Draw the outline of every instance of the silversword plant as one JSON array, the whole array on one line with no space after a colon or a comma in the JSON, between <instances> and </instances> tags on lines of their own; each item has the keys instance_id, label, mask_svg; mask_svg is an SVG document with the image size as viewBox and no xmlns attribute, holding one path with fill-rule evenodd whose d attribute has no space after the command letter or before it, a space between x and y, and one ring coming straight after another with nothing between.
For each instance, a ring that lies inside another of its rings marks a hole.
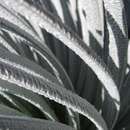
<instances>
[{"instance_id":1,"label":"silversword plant","mask_svg":"<svg viewBox=\"0 0 130 130\"><path fill-rule=\"evenodd\" d=\"M127 8L126 11L123 0L0 0L0 130L98 130L130 130L130 85L130 45L128 35L128 24L126 17ZM125 0L125 4L129 5L129 0Z\"/></svg>"}]
</instances>

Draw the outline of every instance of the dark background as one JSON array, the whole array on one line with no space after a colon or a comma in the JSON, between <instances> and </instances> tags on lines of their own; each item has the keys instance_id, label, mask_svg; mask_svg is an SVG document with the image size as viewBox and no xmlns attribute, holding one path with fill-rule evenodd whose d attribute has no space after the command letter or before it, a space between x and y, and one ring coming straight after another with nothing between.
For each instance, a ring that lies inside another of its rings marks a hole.
<instances>
[{"instance_id":1,"label":"dark background","mask_svg":"<svg viewBox=\"0 0 130 130\"><path fill-rule=\"evenodd\" d=\"M130 0L124 0L125 7L127 16L127 21L128 27L129 39L130 37Z\"/></svg>"}]
</instances>

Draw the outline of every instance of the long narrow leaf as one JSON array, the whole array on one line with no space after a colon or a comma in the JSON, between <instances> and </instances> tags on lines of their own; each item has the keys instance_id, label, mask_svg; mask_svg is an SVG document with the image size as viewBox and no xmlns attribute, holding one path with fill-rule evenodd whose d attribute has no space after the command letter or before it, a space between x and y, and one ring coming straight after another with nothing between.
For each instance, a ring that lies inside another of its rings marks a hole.
<instances>
[{"instance_id":1,"label":"long narrow leaf","mask_svg":"<svg viewBox=\"0 0 130 130\"><path fill-rule=\"evenodd\" d=\"M100 58L90 49L79 39L75 37L74 38L74 34L69 32L67 28L61 23L58 23L58 20L54 22L54 17L50 17L50 15L52 15L45 11L45 12L41 14L40 12L39 12L34 8L30 6L22 0L16 2L10 1L6 0L8 1L1 1L3 2L8 6L12 7L13 9L18 11L20 13L22 12L25 16L27 19L36 20L38 25L43 28L47 31L52 34L60 40L67 46L71 49L84 60L86 64L88 64L91 68L96 74L99 79L105 87L109 94L114 100L115 104L117 107L117 109L119 109L119 105L120 99L118 91L116 85L107 69L107 68ZM29 10L27 9L30 8Z\"/></svg>"},{"instance_id":2,"label":"long narrow leaf","mask_svg":"<svg viewBox=\"0 0 130 130\"><path fill-rule=\"evenodd\" d=\"M48 49L43 46L38 46L41 45L39 42L26 32L15 25L14 25L7 21L3 19L1 20L4 22L1 22L1 27L5 29L6 28L8 30L13 31L13 33L16 33L15 37L20 38L17 36L22 36L22 39L25 38L25 40L29 40L30 42L25 41L25 42L22 43L25 44L29 46L33 47L34 51L44 59L48 64L50 68L51 68L59 82L62 86L67 88L73 91L74 91L72 84L66 73L63 68L56 59L50 51L48 51ZM70 118L71 116L70 123L75 125L73 126L76 127L74 122L77 120L78 122L78 115L69 110L67 110L67 111L69 115Z\"/></svg>"},{"instance_id":3,"label":"long narrow leaf","mask_svg":"<svg viewBox=\"0 0 130 130\"><path fill-rule=\"evenodd\" d=\"M85 100L71 92L59 86L59 84L54 83L48 79L48 77L45 73L44 75L44 79L39 77L33 69L32 67L32 71L29 65L29 68L27 67L29 63L31 65L30 61L26 60L23 63L25 64L20 65L21 63L16 60L16 57L18 60L18 56L15 56L15 59L11 58L15 55L7 52L2 52L2 49L0 52L0 70L0 78L10 83L18 85L18 86L34 92L35 93L42 95L48 98L73 110L74 111L79 113L85 116L91 120L96 126L99 130L107 130L106 124L101 116L92 105L91 105ZM20 76L17 75L20 73ZM26 74L26 79L25 77Z\"/></svg>"},{"instance_id":4,"label":"long narrow leaf","mask_svg":"<svg viewBox=\"0 0 130 130\"><path fill-rule=\"evenodd\" d=\"M8 115L13 116L26 116L24 114L16 110L1 104L0 105L0 115L4 115L3 116L5 115L10 116Z\"/></svg>"},{"instance_id":5,"label":"long narrow leaf","mask_svg":"<svg viewBox=\"0 0 130 130\"><path fill-rule=\"evenodd\" d=\"M36 119L32 118L12 116L4 116L0 115L0 128L2 129L6 129L21 130L44 130L42 129L47 130L72 130L74 129L66 125L60 123L47 121L45 120Z\"/></svg>"},{"instance_id":6,"label":"long narrow leaf","mask_svg":"<svg viewBox=\"0 0 130 130\"><path fill-rule=\"evenodd\" d=\"M109 40L108 38L109 43L108 44L109 52L108 54L112 59L114 63L114 65L111 63L109 59L108 59L107 63L109 68L111 68L111 70L113 70L114 79L116 79L117 84L118 88L121 88L123 84L124 77L126 72L127 58L127 50L126 52L128 45L127 32L126 28L125 17L123 1L121 0L112 0L110 1L104 0L105 13L106 23L106 27L108 30ZM106 98L105 103L103 109L103 115L108 125L109 129L111 129L113 128L118 117L118 111L115 111L115 107L114 109L111 104L112 104L107 95L106 93ZM115 71L114 67L118 68L117 69L117 71ZM110 110L111 115L106 113L109 113Z\"/></svg>"},{"instance_id":7,"label":"long narrow leaf","mask_svg":"<svg viewBox=\"0 0 130 130\"><path fill-rule=\"evenodd\" d=\"M49 106L48 105L45 101L44 101L42 97L36 94L31 92L32 91L28 91L22 88L20 88L17 86L13 84L6 82L5 81L0 79L0 91L9 93L18 97L30 103L36 107L44 114L47 119L54 121L58 120L57 119L56 115L55 115L53 110L49 108L51 107Z\"/></svg>"}]
</instances>

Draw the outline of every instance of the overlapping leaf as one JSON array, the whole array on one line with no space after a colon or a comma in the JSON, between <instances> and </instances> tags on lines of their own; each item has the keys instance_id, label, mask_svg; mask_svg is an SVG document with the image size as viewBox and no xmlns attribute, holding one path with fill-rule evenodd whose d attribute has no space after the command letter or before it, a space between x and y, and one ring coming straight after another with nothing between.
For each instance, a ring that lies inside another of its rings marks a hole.
<instances>
[{"instance_id":1,"label":"overlapping leaf","mask_svg":"<svg viewBox=\"0 0 130 130\"><path fill-rule=\"evenodd\" d=\"M72 130L74 129L70 127L56 122L52 122L44 120L33 119L20 117L16 116L4 116L0 115L0 128L2 129L6 129L21 130L41 130L45 129L43 130L49 130L47 129L52 130Z\"/></svg>"},{"instance_id":2,"label":"overlapping leaf","mask_svg":"<svg viewBox=\"0 0 130 130\"><path fill-rule=\"evenodd\" d=\"M117 101L116 104L118 104L119 100L119 96L118 91L114 82L108 71L105 70L107 70L107 66L106 68L105 65L98 56L94 56L97 55L90 49L86 46L84 44L78 37L73 37L76 36L72 33L71 35L70 33L66 27L61 23L58 20L54 22L54 17L50 17L50 15L52 15L45 11L44 13L41 13L36 10L32 7L30 7L30 10L26 10L29 5L22 1L20 2L21 1L13 3L13 4L12 8L16 10L20 13L20 12L24 13L24 16L28 19L33 20L35 19L39 25L40 26L50 33L51 33L65 44L84 60L91 68L96 74L100 80L104 85L106 88L106 89L112 97L114 99ZM13 2L8 1L4 2L11 7L12 3ZM34 13L33 14L33 15L30 14ZM109 87L112 86L114 87ZM98 71L97 69L98 67ZM20 8L17 8L18 7ZM108 80L105 80L106 79Z\"/></svg>"},{"instance_id":3,"label":"overlapping leaf","mask_svg":"<svg viewBox=\"0 0 130 130\"><path fill-rule=\"evenodd\" d=\"M18 56L13 55L13 54L7 52L3 52L2 49L0 53L1 71L0 78L10 83L14 84L38 94L42 95L69 108L70 108L74 111L78 112L81 114L82 114L91 120L96 126L98 128L102 130L104 129L107 130L106 124L100 115L93 106L88 103L88 102L76 95L65 89L61 87L54 81L52 76L50 76L50 74L46 72L43 73L44 77L41 77L41 75L37 73L37 69L41 69L38 66L33 63L30 62L26 59L22 59L22 58L19 60ZM42 73L42 69L38 72ZM20 77L18 76L20 72ZM32 66L27 66L30 65ZM26 79L25 77L26 74Z\"/></svg>"},{"instance_id":4,"label":"overlapping leaf","mask_svg":"<svg viewBox=\"0 0 130 130\"><path fill-rule=\"evenodd\" d=\"M127 49L128 45L127 32L124 10L122 0L109 1L105 0L92 1L88 2L83 0L79 1L74 0L70 1L68 0L64 2L61 0L52 1L40 0L28 0L30 1L23 0L13 1L5 0L7 1L1 0L0 5L0 27L0 45L1 51L0 55L1 71L1 81L3 84L1 87L1 94L7 101L10 98L4 92L8 92L18 97L31 103L43 112L47 116L44 109L44 103L38 102L40 104L35 104L37 99L42 95L62 105L66 106L68 114L67 116L70 118L70 125L77 129L79 124L78 117L73 111L80 113L90 119L98 129L107 129L106 125L100 114L95 109L95 108L86 101L73 93L61 87L65 87L73 91L75 88L78 93L79 94L87 99L92 103L95 104L97 109L101 109L101 101L100 97L102 96L103 106L101 111L109 129L113 129L117 121L120 105L120 98L118 88L123 90L122 86L124 82L125 74L127 73L126 68L128 62L127 57ZM65 68L71 78L69 79L63 68L47 46L46 44L51 48L53 52ZM37 98L30 100L28 94L33 95ZM26 57L40 65L38 65L23 58L22 57ZM101 94L101 88L102 84L106 92ZM18 58L16 55L21 55L22 62ZM123 129L123 125L118 125L114 128L117 129L121 126ZM126 113L118 118L122 120ZM74 54L76 53L83 61L83 62ZM17 90L22 90L23 93L18 93ZM121 107L121 113L123 113L124 107ZM95 129L91 125L89 129ZM86 90L89 91L86 97ZM10 100L13 104L15 107L15 103ZM73 89L72 82L75 85ZM87 68L86 64L90 67L91 68ZM50 117L51 113L52 112L48 112ZM10 85L12 89L8 89ZM91 96L95 94L95 98ZM38 105L42 105L43 109ZM7 50L13 53L6 52ZM128 104L123 101L123 104ZM81 40L82 36L84 41ZM10 17L6 17L7 14ZM124 128L129 126L126 125ZM89 86L85 88L88 84Z\"/></svg>"},{"instance_id":5,"label":"overlapping leaf","mask_svg":"<svg viewBox=\"0 0 130 130\"><path fill-rule=\"evenodd\" d=\"M23 44L25 44L29 46L33 47L35 52L42 57L42 61L43 59L46 63L47 61L47 66L46 70L48 67L49 66L51 70L51 74L53 71L53 73L56 77L57 79L62 85L62 87L64 82L64 86L69 89L73 91L73 87L72 84L67 75L62 67L50 51L48 51L48 49L43 46L38 46L41 45L39 42L30 35L23 30L18 27L17 26L12 24L7 21L2 19L1 23L1 27L3 27L14 32L17 37L18 34L23 38L21 39L25 38L25 39L30 41L31 42L24 41ZM78 116L79 115L75 114L69 110L68 109L68 113L70 116L68 117L72 117L70 119L70 124L72 121L72 124L76 127L77 127L78 123L76 123L77 125L75 125L74 121L78 121Z\"/></svg>"}]
</instances>

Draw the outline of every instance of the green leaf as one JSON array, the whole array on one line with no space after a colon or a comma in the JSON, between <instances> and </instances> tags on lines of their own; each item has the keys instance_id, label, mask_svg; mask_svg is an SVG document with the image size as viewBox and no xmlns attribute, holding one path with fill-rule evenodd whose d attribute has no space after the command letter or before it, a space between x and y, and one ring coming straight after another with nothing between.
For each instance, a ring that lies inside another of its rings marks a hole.
<instances>
[{"instance_id":1,"label":"green leaf","mask_svg":"<svg viewBox=\"0 0 130 130\"><path fill-rule=\"evenodd\" d=\"M4 116L0 115L0 128L2 129L6 129L21 130L44 130L42 129L46 130L50 129L48 130L74 130L74 129L66 125L60 123L54 122L52 122L44 120L37 119L24 117L10 116Z\"/></svg>"},{"instance_id":2,"label":"green leaf","mask_svg":"<svg viewBox=\"0 0 130 130\"><path fill-rule=\"evenodd\" d=\"M60 40L67 46L71 49L78 55L79 55L82 60L94 71L98 78L102 83L109 94L114 100L113 101L117 108L118 111L119 109L119 105L120 99L118 90L116 85L111 75L110 74L108 69L102 60L89 48L84 44L84 42L79 39L78 36L73 33L67 28L58 20L57 20L49 13L45 10L45 12L43 13L38 12L38 10L37 10L23 1L12 2L6 1L6 5L12 7L14 10L19 12L20 13L22 12L27 19L33 20L37 21L37 24L48 32L52 34L57 38ZM29 7L29 11L28 9ZM11 6L12 5L14 6Z\"/></svg>"},{"instance_id":3,"label":"green leaf","mask_svg":"<svg viewBox=\"0 0 130 130\"><path fill-rule=\"evenodd\" d=\"M0 115L6 116L4 115L9 116L24 116L25 118L25 115L17 110L15 109L13 109L2 104L0 104Z\"/></svg>"},{"instance_id":4,"label":"green leaf","mask_svg":"<svg viewBox=\"0 0 130 130\"><path fill-rule=\"evenodd\" d=\"M42 57L42 58L46 63L47 61L47 68L49 64L49 66L53 72L53 73L56 77L57 79L63 87L67 87L66 88L71 90L74 91L72 84L66 73L63 68L57 60L53 55L50 50L49 51L46 47L42 46L38 46L41 45L39 42L30 35L23 30L18 27L15 25L14 25L3 19L1 20L4 21L4 22L1 27L3 27L7 29L12 31L18 35L19 33L19 35L24 37L25 38L31 42L24 41L23 43L22 41L22 43L27 45L33 47L35 52ZM73 121L69 122L72 124L73 123L75 127L75 120L77 120L78 123L78 115L74 113L69 110L67 110L69 115L69 119L71 116L71 120ZM76 119L75 118L76 116Z\"/></svg>"},{"instance_id":5,"label":"green leaf","mask_svg":"<svg viewBox=\"0 0 130 130\"><path fill-rule=\"evenodd\" d=\"M92 121L96 126L99 130L107 130L107 127L102 117L101 116L91 104L77 95L61 87L53 81L53 76L49 76L50 74L48 73L47 75L47 72L42 74L43 77L41 79L41 76L37 73L36 68L39 69L39 67L32 62L26 59L21 57L19 61L19 56L17 56L8 52L3 52L1 49L0 54L0 61L1 65L0 69L0 78L5 81L11 83L18 85L18 86L31 91L40 95L42 95L48 98L73 110L74 111L79 113L83 115ZM26 79L25 77L26 74Z\"/></svg>"},{"instance_id":6,"label":"green leaf","mask_svg":"<svg viewBox=\"0 0 130 130\"><path fill-rule=\"evenodd\" d=\"M126 25L124 7L122 0L110 1L104 0L105 14L106 23L106 27L108 31L109 39L107 39L108 42L107 47L109 48L108 51L109 51L107 55L107 65L110 69L113 75L119 89L123 86L123 81L126 73L127 61L127 54L128 42ZM118 117L119 112L117 111L115 111L115 109L112 104L112 99L111 101L106 93L106 95L105 102L103 108L103 116L106 121L108 125L109 129L112 129L114 126ZM107 114L107 113L111 113L112 114ZM108 56L109 54L110 58Z\"/></svg>"},{"instance_id":7,"label":"green leaf","mask_svg":"<svg viewBox=\"0 0 130 130\"><path fill-rule=\"evenodd\" d=\"M14 95L28 102L37 108L44 114L47 119L54 121L58 120L54 112L44 99L40 96L32 92L22 88L18 87L17 85L6 82L5 81L0 79L0 91L9 93L10 94Z\"/></svg>"}]
</instances>

